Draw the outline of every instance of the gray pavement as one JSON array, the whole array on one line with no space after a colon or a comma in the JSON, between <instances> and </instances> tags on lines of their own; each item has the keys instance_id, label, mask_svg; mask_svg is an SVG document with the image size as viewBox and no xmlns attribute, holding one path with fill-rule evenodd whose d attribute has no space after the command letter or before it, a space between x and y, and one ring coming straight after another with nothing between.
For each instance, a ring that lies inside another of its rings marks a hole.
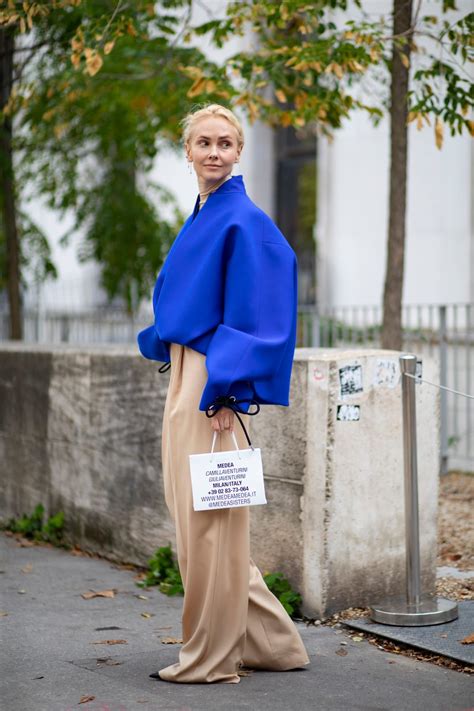
<instances>
[{"instance_id":1,"label":"gray pavement","mask_svg":"<svg viewBox=\"0 0 474 711\"><path fill-rule=\"evenodd\" d=\"M375 623L368 617L362 617L356 620L347 621L347 625L355 629L409 645L410 647L419 649L453 659L469 667L474 665L474 644L463 644L463 640L474 632L474 600L458 601L458 616L455 620L437 625L431 625L416 627L388 625Z\"/></svg>"},{"instance_id":2,"label":"gray pavement","mask_svg":"<svg viewBox=\"0 0 474 711\"><path fill-rule=\"evenodd\" d=\"M170 709L181 711L243 710L302 711L313 709L321 711L464 711L474 708L474 684L471 676L410 658L383 652L366 641L353 642L346 630L298 625L311 659L311 664L307 669L284 672L255 671L236 684L176 684L150 679L149 673L176 661L180 646L161 643L163 637L180 637L181 598L168 598L155 589L143 591L135 585L133 572L121 569L108 561L73 555L69 552L45 546L21 547L15 539L0 532L0 609L4 614L0 615L1 660L0 711L69 711L76 708L91 711L124 711ZM117 591L114 598L83 599L80 593L113 588ZM124 639L126 644L107 645L92 643L107 639ZM88 695L96 699L79 705L81 698ZM342 648L348 652L343 657L336 653ZM139 600L140 593L146 595L146 600Z\"/></svg>"}]
</instances>

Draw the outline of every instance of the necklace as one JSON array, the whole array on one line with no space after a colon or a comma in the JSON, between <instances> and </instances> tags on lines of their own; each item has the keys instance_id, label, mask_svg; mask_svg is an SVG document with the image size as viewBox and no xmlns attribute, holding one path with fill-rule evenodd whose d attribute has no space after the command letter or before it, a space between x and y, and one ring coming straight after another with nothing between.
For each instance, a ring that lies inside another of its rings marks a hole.
<instances>
[{"instance_id":1,"label":"necklace","mask_svg":"<svg viewBox=\"0 0 474 711\"><path fill-rule=\"evenodd\" d=\"M215 191L221 185L225 182L232 177L230 174L213 185L206 191L200 192L199 194L201 199L208 196L211 192Z\"/></svg>"}]
</instances>

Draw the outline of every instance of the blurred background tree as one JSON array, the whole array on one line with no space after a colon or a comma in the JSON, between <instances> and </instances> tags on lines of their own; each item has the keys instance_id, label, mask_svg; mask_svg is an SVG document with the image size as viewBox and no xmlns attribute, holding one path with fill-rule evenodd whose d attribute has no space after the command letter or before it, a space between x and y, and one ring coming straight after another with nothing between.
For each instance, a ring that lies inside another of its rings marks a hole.
<instances>
[{"instance_id":1,"label":"blurred background tree","mask_svg":"<svg viewBox=\"0 0 474 711\"><path fill-rule=\"evenodd\" d=\"M132 3L103 0L58 0L45 2L7 2L0 11L1 95L2 119L0 153L2 188L2 219L0 258L3 282L7 285L10 307L10 337L21 338L21 267L34 258L37 264L36 273L39 279L56 275L46 236L18 210L28 186L34 196L42 196L50 208L74 215L74 225L61 239L64 245L80 227L85 237L79 249L79 260L95 259L100 263L102 285L110 298L122 296L130 312L148 292L183 218L167 188L146 179L161 146L176 146L180 136L179 125L193 80L181 70L187 64L218 74L220 69L210 64L199 50L177 45L190 16L190 0L164 0L158 4L136 0ZM161 216L165 205L168 218ZM213 99L223 98L211 93Z\"/></svg>"},{"instance_id":2,"label":"blurred background tree","mask_svg":"<svg viewBox=\"0 0 474 711\"><path fill-rule=\"evenodd\" d=\"M83 227L85 238L80 254L82 259L96 258L101 264L103 284L110 296L122 295L131 310L147 292L181 220L178 211L170 222L159 217L155 204L172 202L172 197L163 186L156 186L157 202L149 203L140 185L154 162L160 143L177 146L180 119L196 100L244 107L251 122L259 119L275 127L293 127L302 137L312 133L330 138L355 109L367 112L376 124L387 114L391 121L391 184L384 305L383 347L401 348L401 308L404 262L407 140L406 123L415 119L418 128L434 124L435 145L442 147L444 125L454 134L474 130L470 114L474 101L473 85L464 66L473 59L474 13L453 17L454 0L442 0L439 17L421 14L421 0L414 11L410 0L394 0L393 12L376 18L364 12L361 3L343 0L306 3L299 0L238 0L228 3L225 15L192 25L193 0L163 0L159 2L114 0L53 0L49 2L18 2L8 0L0 5L1 105L3 118L1 148L3 231L6 247L3 251L12 315L12 333L17 333L15 298L25 229L15 226L17 190L30 182L54 209L74 211L74 230ZM210 62L196 46L204 35L220 48L236 37L245 37L245 49L229 56L223 66ZM44 264L43 277L52 274L45 237L35 233ZM408 82L411 57L418 54L416 69ZM22 125L12 136L12 116Z\"/></svg>"}]
</instances>

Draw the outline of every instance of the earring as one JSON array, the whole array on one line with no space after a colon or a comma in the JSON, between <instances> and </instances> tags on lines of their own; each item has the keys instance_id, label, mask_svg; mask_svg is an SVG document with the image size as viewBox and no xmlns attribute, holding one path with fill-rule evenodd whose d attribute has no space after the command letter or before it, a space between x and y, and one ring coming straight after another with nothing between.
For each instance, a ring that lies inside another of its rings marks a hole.
<instances>
[{"instance_id":1,"label":"earring","mask_svg":"<svg viewBox=\"0 0 474 711\"><path fill-rule=\"evenodd\" d=\"M188 159L187 161L189 174L192 175L193 170L192 169L192 161Z\"/></svg>"}]
</instances>

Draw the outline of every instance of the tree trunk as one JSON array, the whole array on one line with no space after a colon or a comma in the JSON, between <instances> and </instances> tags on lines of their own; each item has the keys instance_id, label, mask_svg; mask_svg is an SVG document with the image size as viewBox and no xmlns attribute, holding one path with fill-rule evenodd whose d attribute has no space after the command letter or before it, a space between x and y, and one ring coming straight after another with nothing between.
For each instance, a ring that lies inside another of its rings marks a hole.
<instances>
[{"instance_id":1,"label":"tree trunk","mask_svg":"<svg viewBox=\"0 0 474 711\"><path fill-rule=\"evenodd\" d=\"M13 165L12 142L12 122L9 116L4 116L0 126L0 180L2 219L6 243L7 267L7 283L10 317L10 339L22 339L22 325L20 291L20 251L16 220L15 191ZM10 28L2 28L0 32L0 109L4 107L8 101L12 89L13 73L14 30Z\"/></svg>"},{"instance_id":2,"label":"tree trunk","mask_svg":"<svg viewBox=\"0 0 474 711\"><path fill-rule=\"evenodd\" d=\"M383 323L381 344L383 348L402 350L402 304L404 269L407 174L407 152L408 148L407 133L407 96L409 80L409 68L403 64L400 52L406 57L409 63L411 36L407 34L408 43L401 49L394 45L392 61L391 99L390 182L388 243L383 305ZM393 35L410 32L412 17L412 0L394 0L393 11Z\"/></svg>"}]
</instances>

